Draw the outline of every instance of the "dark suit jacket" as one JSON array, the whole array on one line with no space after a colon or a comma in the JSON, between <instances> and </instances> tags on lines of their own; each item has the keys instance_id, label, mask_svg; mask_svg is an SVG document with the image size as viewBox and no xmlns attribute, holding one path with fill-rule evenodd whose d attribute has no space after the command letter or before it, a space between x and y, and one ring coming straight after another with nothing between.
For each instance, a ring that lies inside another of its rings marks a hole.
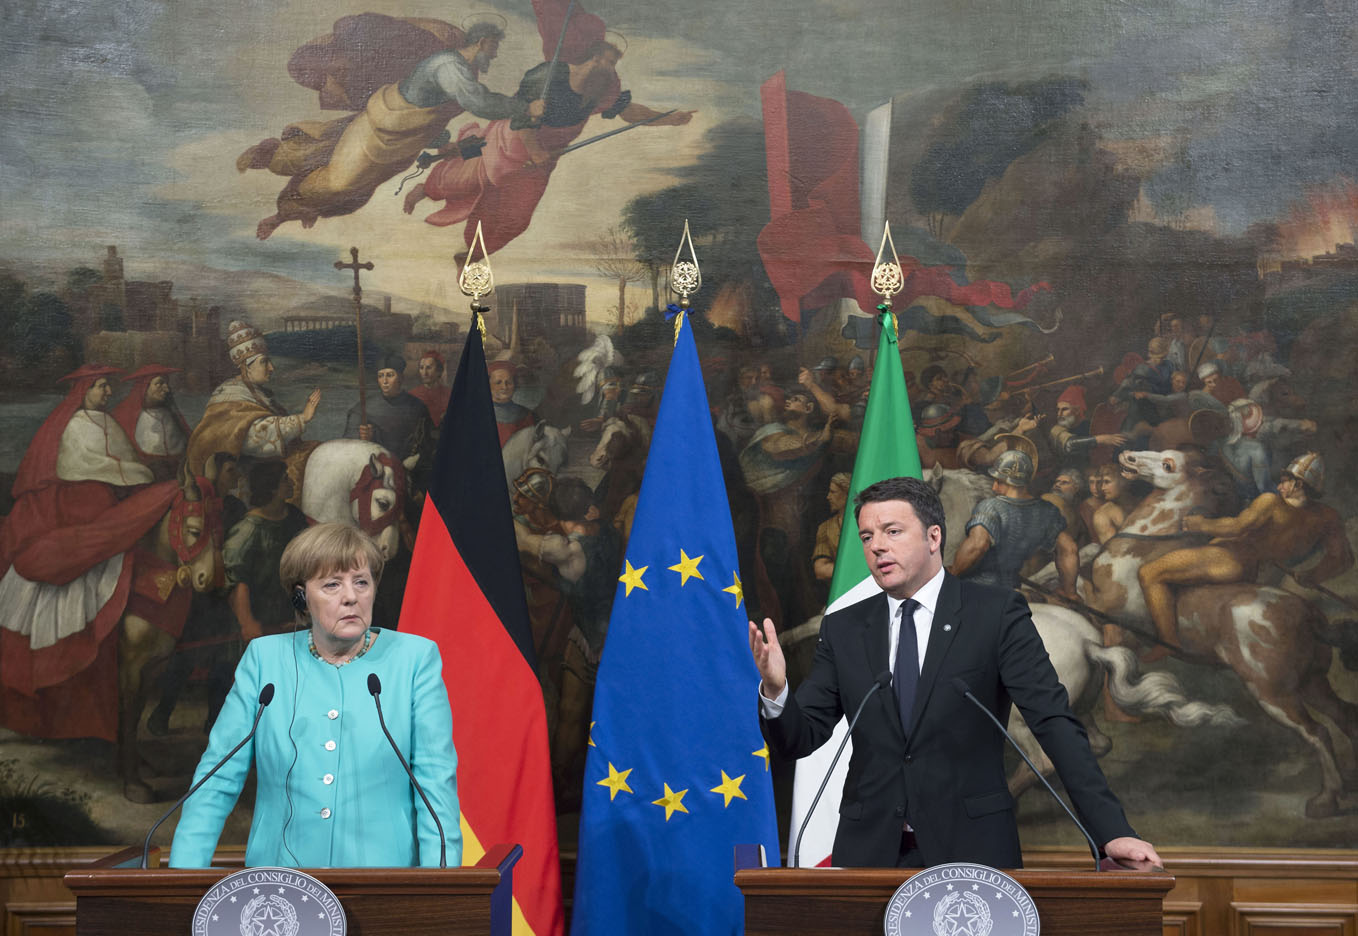
<instances>
[{"instance_id":1,"label":"dark suit jacket","mask_svg":"<svg viewBox=\"0 0 1358 936\"><path fill-rule=\"evenodd\" d=\"M1015 703L1056 768L1082 820L1100 846L1117 836L1134 835L1089 748L1086 732L1069 708L1068 697L1035 630L1026 601L1017 592L964 582L945 573L916 695L910 729L904 732L891 686L870 698L853 733L853 750L843 794L832 862L840 866L893 866L898 858L903 821L913 826L926 866L951 861L971 861L1002 868L1022 866L1013 799L1006 788L1003 736L985 716L953 687L952 680L961 676L978 699L1003 723ZM880 594L825 617L811 671L776 720L760 717L769 748L785 758L804 757L825 742L842 715L852 715L879 674L890 667L888 599Z\"/></svg>"}]
</instances>

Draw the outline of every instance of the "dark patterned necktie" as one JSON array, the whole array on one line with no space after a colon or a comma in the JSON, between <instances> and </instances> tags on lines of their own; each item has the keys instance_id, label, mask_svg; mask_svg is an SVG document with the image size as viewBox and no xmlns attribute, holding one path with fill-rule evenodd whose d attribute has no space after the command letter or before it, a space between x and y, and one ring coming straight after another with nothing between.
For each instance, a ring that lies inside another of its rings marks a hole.
<instances>
[{"instance_id":1,"label":"dark patterned necktie","mask_svg":"<svg viewBox=\"0 0 1358 936\"><path fill-rule=\"evenodd\" d=\"M914 701L919 678L918 644L913 615L919 604L913 599L907 599L900 607L901 617L894 670L893 686L896 695L903 731L908 735L910 730Z\"/></svg>"}]
</instances>

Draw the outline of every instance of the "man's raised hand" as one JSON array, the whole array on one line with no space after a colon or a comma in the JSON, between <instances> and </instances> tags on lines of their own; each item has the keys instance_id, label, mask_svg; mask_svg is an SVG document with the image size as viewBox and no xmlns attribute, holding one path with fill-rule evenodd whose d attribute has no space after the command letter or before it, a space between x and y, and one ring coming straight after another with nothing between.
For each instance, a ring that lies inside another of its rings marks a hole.
<instances>
[{"instance_id":1,"label":"man's raised hand","mask_svg":"<svg viewBox=\"0 0 1358 936\"><path fill-rule=\"evenodd\" d=\"M306 404L301 414L301 418L304 424L310 422L315 416L321 397L321 392L319 388L314 388L309 395Z\"/></svg>"},{"instance_id":2,"label":"man's raised hand","mask_svg":"<svg viewBox=\"0 0 1358 936\"><path fill-rule=\"evenodd\" d=\"M771 701L776 699L786 685L786 663L772 620L765 617L762 628L749 620L749 636L752 655L761 676L761 694Z\"/></svg>"}]
</instances>

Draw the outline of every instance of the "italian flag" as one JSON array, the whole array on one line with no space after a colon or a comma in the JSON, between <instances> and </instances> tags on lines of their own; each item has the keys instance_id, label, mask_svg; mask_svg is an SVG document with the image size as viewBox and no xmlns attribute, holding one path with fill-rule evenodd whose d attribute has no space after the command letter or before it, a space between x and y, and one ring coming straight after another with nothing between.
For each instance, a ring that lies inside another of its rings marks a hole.
<instances>
[{"instance_id":1,"label":"italian flag","mask_svg":"<svg viewBox=\"0 0 1358 936\"><path fill-rule=\"evenodd\" d=\"M869 597L880 590L870 575L852 515L854 497L867 486L886 478L902 476L921 477L920 463L893 316L887 311L881 315L881 332L864 421L851 480L848 503L829 594L828 614ZM802 839L799 859L803 866L828 865L838 819L839 803L851 753L851 743L837 765ZM812 800L847 730L847 720L842 717L830 739L812 754L798 762L795 774L788 856L797 854L797 836Z\"/></svg>"}]
</instances>

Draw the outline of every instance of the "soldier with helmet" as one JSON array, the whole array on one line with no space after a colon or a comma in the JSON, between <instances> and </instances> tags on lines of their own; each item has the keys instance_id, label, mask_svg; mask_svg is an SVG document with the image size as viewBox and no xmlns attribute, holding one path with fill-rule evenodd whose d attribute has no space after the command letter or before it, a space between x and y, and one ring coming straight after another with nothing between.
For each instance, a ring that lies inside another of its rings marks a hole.
<instances>
[{"instance_id":1,"label":"soldier with helmet","mask_svg":"<svg viewBox=\"0 0 1358 936\"><path fill-rule=\"evenodd\" d=\"M916 439L922 468L931 469L937 464L947 469L961 468L957 455L960 415L945 403L933 402L924 406L916 431Z\"/></svg>"},{"instance_id":2,"label":"soldier with helmet","mask_svg":"<svg viewBox=\"0 0 1358 936\"><path fill-rule=\"evenodd\" d=\"M822 411L828 416L833 415L836 420L842 423L848 422L852 416L852 399L843 398L844 383L840 378L840 371L837 359L828 355L812 368L801 367L798 371L798 385L811 394Z\"/></svg>"},{"instance_id":3,"label":"soldier with helmet","mask_svg":"<svg viewBox=\"0 0 1358 936\"><path fill-rule=\"evenodd\" d=\"M857 394L867 383L866 361L862 355L854 355L850 360L846 369L846 389L848 393Z\"/></svg>"},{"instance_id":4,"label":"soldier with helmet","mask_svg":"<svg viewBox=\"0 0 1358 936\"><path fill-rule=\"evenodd\" d=\"M627 391L626 398L618 412L623 415L634 415L644 419L654 426L658 413L658 401L656 394L660 381L660 375L654 371L643 371L634 377Z\"/></svg>"},{"instance_id":5,"label":"soldier with helmet","mask_svg":"<svg viewBox=\"0 0 1358 936\"><path fill-rule=\"evenodd\" d=\"M828 382L833 382L838 374L840 367L838 359L833 356L824 356L811 370L817 375L820 380Z\"/></svg>"},{"instance_id":6,"label":"soldier with helmet","mask_svg":"<svg viewBox=\"0 0 1358 936\"><path fill-rule=\"evenodd\" d=\"M1004 588L1018 588L1022 566L1035 554L1055 554L1062 594L1075 599L1075 585L1078 572L1078 547L1066 528L1061 511L1052 503L1034 496L1029 490L1035 470L1034 461L1028 452L1016 448L1000 453L989 470L995 495L977 504L966 526L967 536L958 549L950 571L958 577Z\"/></svg>"},{"instance_id":7,"label":"soldier with helmet","mask_svg":"<svg viewBox=\"0 0 1358 936\"><path fill-rule=\"evenodd\" d=\"M1325 469L1322 457L1313 451L1296 456L1281 473L1276 492L1261 493L1238 516L1213 518L1190 515L1183 520L1186 532L1210 534L1213 538L1206 546L1175 550L1141 566L1139 578L1159 638L1168 646L1179 646L1175 596L1170 586L1254 582L1263 564L1272 563L1290 572L1298 583L1308 588L1351 569L1354 559L1338 511L1318 501L1324 490ZM1319 552L1321 558L1303 571L1294 570ZM1159 647L1157 657L1169 651Z\"/></svg>"}]
</instances>

